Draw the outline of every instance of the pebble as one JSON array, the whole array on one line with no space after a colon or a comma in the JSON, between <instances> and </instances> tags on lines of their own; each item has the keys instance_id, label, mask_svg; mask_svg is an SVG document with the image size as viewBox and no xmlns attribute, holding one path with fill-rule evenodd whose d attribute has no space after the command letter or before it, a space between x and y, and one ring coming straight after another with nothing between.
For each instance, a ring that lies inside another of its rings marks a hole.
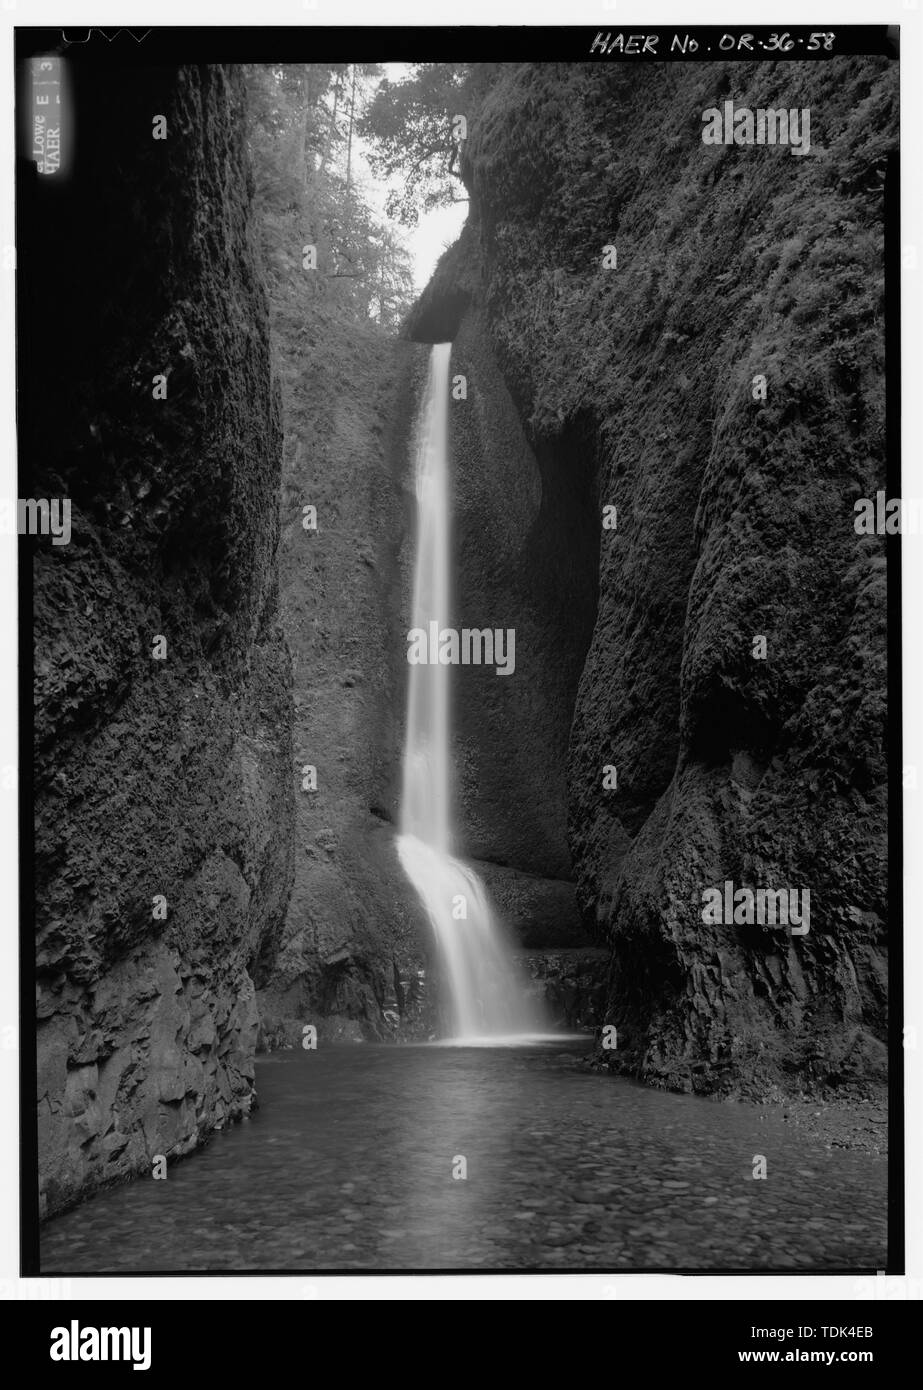
<instances>
[{"instance_id":1,"label":"pebble","mask_svg":"<svg viewBox=\"0 0 923 1390\"><path fill-rule=\"evenodd\" d=\"M528 1268L813 1270L878 1268L886 1266L886 1160L875 1153L830 1148L774 1111L745 1105L718 1106L691 1097L647 1090L609 1076L575 1076L571 1065L541 1051L367 1047L330 1047L304 1059L296 1048L256 1071L261 1101L258 1124L229 1127L198 1153L171 1167L169 1183L138 1182L104 1191L42 1227L42 1274L190 1270L438 1269L513 1270ZM750 1165L756 1152L768 1157L768 1178L754 1182ZM450 1177L455 1154L468 1158L468 1180Z\"/></svg>"}]
</instances>

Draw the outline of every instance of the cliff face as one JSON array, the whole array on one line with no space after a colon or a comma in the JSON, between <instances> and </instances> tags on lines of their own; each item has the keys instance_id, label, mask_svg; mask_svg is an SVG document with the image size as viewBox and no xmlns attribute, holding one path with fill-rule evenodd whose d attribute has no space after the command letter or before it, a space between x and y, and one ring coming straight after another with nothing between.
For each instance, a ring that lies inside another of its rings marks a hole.
<instances>
[{"instance_id":1,"label":"cliff face","mask_svg":"<svg viewBox=\"0 0 923 1390\"><path fill-rule=\"evenodd\" d=\"M295 701L294 773L298 790L295 880L278 954L259 992L263 1042L297 1044L306 1025L314 1025L321 1040L423 1038L441 1030L438 978L431 970L432 930L397 855L416 521L412 433L427 370L428 349L348 322L337 312L336 287L311 281L283 245L267 255L285 422L280 613L293 657ZM598 1016L599 961L584 949L578 960L567 951L589 945L576 902L564 818L565 753L576 686L592 628L597 540L585 498L542 480L545 461L533 454L478 320L456 338L451 372L465 376L470 398L452 403L454 623L460 626L515 628L520 645L511 679L485 668L461 667L453 675L452 755L458 852L475 862L517 943L529 951L564 948L553 960L528 959L536 990L546 996L556 1018L571 1025ZM566 547L574 516L587 539L575 558Z\"/></svg>"},{"instance_id":2,"label":"cliff face","mask_svg":"<svg viewBox=\"0 0 923 1390\"><path fill-rule=\"evenodd\" d=\"M452 333L450 433L452 468L452 625L504 635L504 664L459 666L453 673L453 759L459 852L474 861L503 916L522 945L540 948L587 944L576 900L567 836L565 786L568 739L578 681L592 633L598 550L591 449L555 456L530 443L494 357L484 313L474 304Z\"/></svg>"},{"instance_id":3,"label":"cliff face","mask_svg":"<svg viewBox=\"0 0 923 1390\"><path fill-rule=\"evenodd\" d=\"M578 425L564 446L552 450L526 427L498 364L483 303L477 221L470 220L410 315L407 333L424 342L452 341L449 429L452 466L452 625L514 635L514 660L506 674L497 674L497 665L462 665L453 671L453 760L458 851L473 861L520 946L536 950L583 947L590 944L577 902L566 824L566 779L569 736L577 688L593 629L599 546L595 498L595 445ZM536 962L535 978L546 978L548 965Z\"/></svg>"},{"instance_id":4,"label":"cliff face","mask_svg":"<svg viewBox=\"0 0 923 1390\"><path fill-rule=\"evenodd\" d=\"M274 324L285 404L285 462L282 499L281 615L293 656L295 720L293 770L297 791L295 880L277 957L259 996L265 1043L299 1043L304 1025L314 1025L323 1041L426 1036L433 1029L435 1001L424 988L430 935L396 853L406 678L404 605L407 600L413 539L413 500L409 451L419 374L425 364L421 350L340 318L320 295L283 279L273 288Z\"/></svg>"},{"instance_id":5,"label":"cliff face","mask_svg":"<svg viewBox=\"0 0 923 1390\"><path fill-rule=\"evenodd\" d=\"M37 474L29 483L36 495L72 499L72 539L61 547L39 539L34 550L38 1113L43 1210L51 1212L104 1181L150 1169L155 1156L180 1154L251 1106L257 1021L253 984L274 954L293 874L290 659L277 618L278 479L281 455L279 408L270 381L268 310L251 241L249 168L243 144L240 80L229 69L201 68L76 78L77 165L40 234L25 250L33 322L54 324L54 410L47 409L48 366L25 352L22 423ZM166 117L167 139L152 139L152 116ZM158 374L166 378L166 400L153 395Z\"/></svg>"},{"instance_id":6,"label":"cliff face","mask_svg":"<svg viewBox=\"0 0 923 1390\"><path fill-rule=\"evenodd\" d=\"M884 1067L886 964L885 568L883 538L855 535L853 503L884 486L883 195L887 156L896 141L896 73L880 60L838 59L822 65L763 65L510 67L470 123L463 164L472 210L463 238L443 258L408 327L414 338L455 338L462 361L474 334L494 356L534 458L546 461L531 515L557 500L560 553L598 556L598 586L572 576L573 640L561 646L563 672L582 662L566 754L568 843L584 919L612 952L607 1018L618 1030L618 1047L602 1054L607 1064L680 1089L791 1090L877 1076ZM737 106L810 108L812 153L796 158L784 147L704 146L701 112L732 97ZM796 939L781 927L703 922L703 892L731 880L735 887L810 890L810 932ZM566 575L541 589L544 559L532 552L523 575L549 625L524 630L516 663L547 664L560 628L549 621ZM532 719L553 773L560 741L539 714ZM501 489L509 454L500 447L488 457ZM595 597L585 662L579 634ZM616 529L602 529L602 507L616 507ZM567 706L570 676L560 677L560 708ZM616 248L616 268L603 268L604 247Z\"/></svg>"},{"instance_id":7,"label":"cliff face","mask_svg":"<svg viewBox=\"0 0 923 1390\"><path fill-rule=\"evenodd\" d=\"M332 290L312 286L295 263L286 270L274 263L273 320L285 409L280 612L293 657L295 704L294 775L298 786L295 879L279 950L258 996L265 1045L298 1044L305 1024L316 1026L320 1040L423 1038L441 1030L438 978L431 970L432 929L397 856L415 537L412 429L426 377L428 348L390 338L338 317ZM453 677L453 757L459 852L474 861L518 943L528 949L586 946L569 863L564 816L564 760L574 692L592 627L595 533L590 533L583 563L574 566L562 548L561 509L543 488L541 465L531 450L482 331L478 326L456 339L452 372L466 374L471 400L452 403L454 577L456 625L514 628L524 646L511 679L484 668L458 668ZM599 962L584 951L577 960L566 952L550 960L528 958L536 990L547 998L555 1017L571 1025L598 1014ZM539 558L539 583L526 559ZM504 468L493 467L502 446Z\"/></svg>"},{"instance_id":8,"label":"cliff face","mask_svg":"<svg viewBox=\"0 0 923 1390\"><path fill-rule=\"evenodd\" d=\"M450 432L453 475L454 625L515 634L514 667L459 666L453 688L458 712L455 729L460 811L459 836L467 854L555 879L571 878L565 819L565 762L571 714L580 673L592 631L598 540L592 496L592 458L579 454L569 460L569 477L563 461L544 458L531 447L491 351L484 318L476 310L465 317L453 341L452 378L462 377L467 398L452 402Z\"/></svg>"}]
</instances>

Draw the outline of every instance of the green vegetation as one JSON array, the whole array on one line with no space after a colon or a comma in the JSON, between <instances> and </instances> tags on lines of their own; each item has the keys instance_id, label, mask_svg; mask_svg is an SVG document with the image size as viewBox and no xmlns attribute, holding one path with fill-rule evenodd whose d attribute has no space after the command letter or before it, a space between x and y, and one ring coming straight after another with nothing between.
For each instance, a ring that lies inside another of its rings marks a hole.
<instances>
[{"instance_id":1,"label":"green vegetation","mask_svg":"<svg viewBox=\"0 0 923 1390\"><path fill-rule=\"evenodd\" d=\"M394 330L407 311L413 292L409 254L388 222L377 215L357 177L357 128L382 71L376 65L316 64L250 65L246 70L249 99L249 142L255 173L255 198L261 226L263 259L277 316L292 313L300 320L319 314ZM316 270L306 271L302 262L306 245L316 247Z\"/></svg>"},{"instance_id":2,"label":"green vegetation","mask_svg":"<svg viewBox=\"0 0 923 1390\"><path fill-rule=\"evenodd\" d=\"M421 213L467 199L460 175L460 159L465 130L499 66L495 64L415 64L410 76L400 82L382 81L359 124L360 133L372 142L373 152L370 162L377 175L388 180L400 177L401 187L388 194L387 213L407 225L415 225Z\"/></svg>"}]
</instances>

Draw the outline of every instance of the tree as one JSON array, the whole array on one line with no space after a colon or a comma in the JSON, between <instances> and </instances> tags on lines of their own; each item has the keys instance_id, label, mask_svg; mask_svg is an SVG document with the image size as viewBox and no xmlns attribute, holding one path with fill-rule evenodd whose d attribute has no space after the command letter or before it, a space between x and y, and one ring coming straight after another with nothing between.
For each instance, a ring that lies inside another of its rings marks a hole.
<instances>
[{"instance_id":1,"label":"tree","mask_svg":"<svg viewBox=\"0 0 923 1390\"><path fill-rule=\"evenodd\" d=\"M377 176L401 183L388 194L386 206L388 214L406 225L416 225L421 213L467 199L460 176L460 150L458 116L469 122L488 76L484 69L497 67L484 64L415 64L411 77L396 84L384 78L358 125L359 133L373 144L369 162Z\"/></svg>"},{"instance_id":2,"label":"tree","mask_svg":"<svg viewBox=\"0 0 923 1390\"><path fill-rule=\"evenodd\" d=\"M275 303L297 319L305 304L323 295L338 315L392 329L407 310L413 296L409 259L397 236L368 205L356 180L354 131L369 100L368 86L380 78L381 69L372 64L296 65L252 65L246 70L249 90L249 140L253 162L264 259ZM301 259L304 245L316 247L316 271L306 275Z\"/></svg>"}]
</instances>

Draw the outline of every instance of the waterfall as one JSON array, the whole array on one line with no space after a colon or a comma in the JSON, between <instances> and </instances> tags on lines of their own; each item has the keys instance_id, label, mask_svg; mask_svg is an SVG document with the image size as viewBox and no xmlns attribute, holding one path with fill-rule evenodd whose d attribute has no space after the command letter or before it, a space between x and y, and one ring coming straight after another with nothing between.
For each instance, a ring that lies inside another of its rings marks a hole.
<instances>
[{"instance_id":1,"label":"waterfall","mask_svg":"<svg viewBox=\"0 0 923 1390\"><path fill-rule=\"evenodd\" d=\"M410 664L403 774L401 822L398 850L402 866L424 905L434 933L451 1015L453 1042L497 1042L512 1036L532 1035L545 1026L539 1005L527 997L525 979L520 975L480 878L469 866L451 854L451 788L449 740L449 664ZM432 347L426 385L414 440L418 530L414 574L412 625L429 634L431 622L443 631L450 617L448 408L451 343L439 343Z\"/></svg>"}]
</instances>

